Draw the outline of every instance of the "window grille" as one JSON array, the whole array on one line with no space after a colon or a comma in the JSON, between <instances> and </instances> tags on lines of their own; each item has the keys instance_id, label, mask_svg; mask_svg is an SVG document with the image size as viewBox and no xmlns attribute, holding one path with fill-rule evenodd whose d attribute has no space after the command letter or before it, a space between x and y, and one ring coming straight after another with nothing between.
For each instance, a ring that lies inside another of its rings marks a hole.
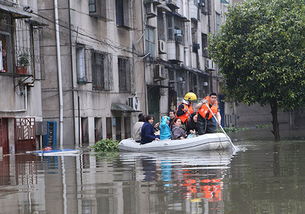
<instances>
[{"instance_id":1,"label":"window grille","mask_svg":"<svg viewBox=\"0 0 305 214\"><path fill-rule=\"evenodd\" d=\"M131 1L129 0L116 0L116 24L119 26L131 27L131 12L132 8Z\"/></svg>"},{"instance_id":2,"label":"window grille","mask_svg":"<svg viewBox=\"0 0 305 214\"><path fill-rule=\"evenodd\" d=\"M150 53L150 57L155 58L156 56L156 52L155 47L156 49L155 34L155 29L151 27L147 26L146 29L145 33L145 37L146 43L145 41L146 47L146 53Z\"/></svg>"},{"instance_id":3,"label":"window grille","mask_svg":"<svg viewBox=\"0 0 305 214\"><path fill-rule=\"evenodd\" d=\"M208 38L207 34L202 34L202 56L204 57L208 57L208 49L207 51L208 45Z\"/></svg>"},{"instance_id":4,"label":"window grille","mask_svg":"<svg viewBox=\"0 0 305 214\"><path fill-rule=\"evenodd\" d=\"M118 64L119 82L119 88L120 92L127 92L131 90L131 79L130 66L129 59L127 58L120 58L119 56L118 60Z\"/></svg>"},{"instance_id":5,"label":"window grille","mask_svg":"<svg viewBox=\"0 0 305 214\"><path fill-rule=\"evenodd\" d=\"M112 58L110 54L102 53L93 51L92 56L92 75L93 89L98 90L108 90L106 91L112 90L112 84L113 86L112 79L113 79L112 72Z\"/></svg>"},{"instance_id":6,"label":"window grille","mask_svg":"<svg viewBox=\"0 0 305 214\"><path fill-rule=\"evenodd\" d=\"M85 49L84 45L78 44L77 43L76 50L76 62L77 78L77 82L80 83L85 83L87 82L86 69L86 60Z\"/></svg>"},{"instance_id":7,"label":"window grille","mask_svg":"<svg viewBox=\"0 0 305 214\"><path fill-rule=\"evenodd\" d=\"M35 139L35 118L16 118L15 121L15 126L16 132L15 132L17 141L18 140L31 140Z\"/></svg>"}]
</instances>

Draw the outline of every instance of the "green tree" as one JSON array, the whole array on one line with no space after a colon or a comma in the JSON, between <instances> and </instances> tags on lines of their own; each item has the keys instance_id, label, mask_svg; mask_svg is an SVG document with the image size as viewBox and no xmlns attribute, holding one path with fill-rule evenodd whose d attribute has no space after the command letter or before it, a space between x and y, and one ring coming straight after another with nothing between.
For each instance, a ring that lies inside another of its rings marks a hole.
<instances>
[{"instance_id":1,"label":"green tree","mask_svg":"<svg viewBox=\"0 0 305 214\"><path fill-rule=\"evenodd\" d=\"M262 105L270 105L272 116L273 133L276 140L280 140L279 126L277 114L279 108L286 110L293 110L305 103L305 0L249 0L228 9L226 22L222 27L219 33L210 37L209 46L209 52L211 56L218 64L226 82L226 90L236 101L248 104L258 103Z\"/></svg>"}]
</instances>

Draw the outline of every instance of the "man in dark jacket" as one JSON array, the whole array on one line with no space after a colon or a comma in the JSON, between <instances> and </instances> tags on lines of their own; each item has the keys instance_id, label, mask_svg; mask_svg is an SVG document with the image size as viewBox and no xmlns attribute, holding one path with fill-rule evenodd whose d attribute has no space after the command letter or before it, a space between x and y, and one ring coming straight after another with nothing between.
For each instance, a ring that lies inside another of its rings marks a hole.
<instances>
[{"instance_id":1,"label":"man in dark jacket","mask_svg":"<svg viewBox=\"0 0 305 214\"><path fill-rule=\"evenodd\" d=\"M146 122L143 125L141 131L141 144L144 144L149 143L155 140L159 140L160 136L154 134L154 128L152 124L153 124L154 118L152 116L148 115L146 118Z\"/></svg>"}]
</instances>

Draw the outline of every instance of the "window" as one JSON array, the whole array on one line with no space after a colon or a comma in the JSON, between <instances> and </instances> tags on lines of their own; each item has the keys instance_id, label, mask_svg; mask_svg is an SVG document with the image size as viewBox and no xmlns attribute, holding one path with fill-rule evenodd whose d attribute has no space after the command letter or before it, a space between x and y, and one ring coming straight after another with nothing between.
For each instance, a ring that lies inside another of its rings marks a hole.
<instances>
[{"instance_id":1,"label":"window","mask_svg":"<svg viewBox=\"0 0 305 214\"><path fill-rule=\"evenodd\" d=\"M106 120L106 135L108 136L105 136L109 139L112 139L112 118L111 117L107 117Z\"/></svg>"},{"instance_id":2,"label":"window","mask_svg":"<svg viewBox=\"0 0 305 214\"><path fill-rule=\"evenodd\" d=\"M130 138L131 136L131 121L130 117L124 117L124 121L125 133L125 138Z\"/></svg>"},{"instance_id":3,"label":"window","mask_svg":"<svg viewBox=\"0 0 305 214\"><path fill-rule=\"evenodd\" d=\"M95 17L102 17L106 18L107 14L106 13L106 8L107 0L89 0L88 4L89 10L89 15Z\"/></svg>"},{"instance_id":4,"label":"window","mask_svg":"<svg viewBox=\"0 0 305 214\"><path fill-rule=\"evenodd\" d=\"M197 33L198 31L198 27L197 22L193 21L191 23L191 27L192 41L193 44L198 43Z\"/></svg>"},{"instance_id":5,"label":"window","mask_svg":"<svg viewBox=\"0 0 305 214\"><path fill-rule=\"evenodd\" d=\"M208 87L209 89L208 84L209 86L208 81L208 76L199 75L198 80L199 78L199 94L198 92L199 97L205 97L208 93Z\"/></svg>"},{"instance_id":6,"label":"window","mask_svg":"<svg viewBox=\"0 0 305 214\"><path fill-rule=\"evenodd\" d=\"M167 24L168 34L168 38L166 39L170 40L174 40L174 32L175 34L174 29L174 17L171 15L167 15Z\"/></svg>"},{"instance_id":7,"label":"window","mask_svg":"<svg viewBox=\"0 0 305 214\"><path fill-rule=\"evenodd\" d=\"M12 47L12 37L13 27L12 19L10 15L3 12L1 12L0 21L0 73L13 72L13 63L12 52L13 54Z\"/></svg>"},{"instance_id":8,"label":"window","mask_svg":"<svg viewBox=\"0 0 305 214\"><path fill-rule=\"evenodd\" d=\"M116 0L116 24L119 26L131 27L130 22L130 0Z\"/></svg>"},{"instance_id":9,"label":"window","mask_svg":"<svg viewBox=\"0 0 305 214\"><path fill-rule=\"evenodd\" d=\"M109 54L98 52L93 51L92 56L92 75L93 89L98 90L111 90L112 88L112 59L110 54Z\"/></svg>"},{"instance_id":10,"label":"window","mask_svg":"<svg viewBox=\"0 0 305 214\"><path fill-rule=\"evenodd\" d=\"M96 0L89 0L89 13L91 14L92 13L96 13L97 9L96 11L97 7L96 9L97 5L95 4L97 4Z\"/></svg>"},{"instance_id":11,"label":"window","mask_svg":"<svg viewBox=\"0 0 305 214\"><path fill-rule=\"evenodd\" d=\"M189 75L189 90L192 91L197 94L198 90L197 92L198 88L197 79L197 74L190 72Z\"/></svg>"},{"instance_id":12,"label":"window","mask_svg":"<svg viewBox=\"0 0 305 214\"><path fill-rule=\"evenodd\" d=\"M80 83L85 83L87 82L86 71L85 54L85 49L84 45L78 44L77 43L76 50L76 60L77 78L77 82Z\"/></svg>"},{"instance_id":13,"label":"window","mask_svg":"<svg viewBox=\"0 0 305 214\"><path fill-rule=\"evenodd\" d=\"M115 117L116 123L116 140L121 140L121 117Z\"/></svg>"},{"instance_id":14,"label":"window","mask_svg":"<svg viewBox=\"0 0 305 214\"><path fill-rule=\"evenodd\" d=\"M216 21L215 30L217 33L220 29L221 23L221 15L220 14L216 12Z\"/></svg>"},{"instance_id":15,"label":"window","mask_svg":"<svg viewBox=\"0 0 305 214\"><path fill-rule=\"evenodd\" d=\"M119 83L119 91L122 92L129 92L131 89L131 76L130 67L130 63L128 58L123 58L119 57L118 60L118 65Z\"/></svg>"},{"instance_id":16,"label":"window","mask_svg":"<svg viewBox=\"0 0 305 214\"><path fill-rule=\"evenodd\" d=\"M9 43L8 42L8 36L1 34L0 35L0 72L7 72L9 71L8 66L8 56L9 52L8 47Z\"/></svg>"},{"instance_id":17,"label":"window","mask_svg":"<svg viewBox=\"0 0 305 214\"><path fill-rule=\"evenodd\" d=\"M103 138L102 129L102 118L95 118L95 142L96 142L102 139Z\"/></svg>"},{"instance_id":18,"label":"window","mask_svg":"<svg viewBox=\"0 0 305 214\"><path fill-rule=\"evenodd\" d=\"M185 32L184 31L185 27L184 26L184 22L179 18L175 17L174 20L174 26L175 24L174 31L175 41L181 44L185 43L184 42L184 36ZM187 35L187 32L186 33Z\"/></svg>"},{"instance_id":19,"label":"window","mask_svg":"<svg viewBox=\"0 0 305 214\"><path fill-rule=\"evenodd\" d=\"M198 27L197 22L193 21L191 23L191 28L192 42L193 46L192 47L192 52L197 53L198 53L198 51L200 48L200 44L198 42Z\"/></svg>"},{"instance_id":20,"label":"window","mask_svg":"<svg viewBox=\"0 0 305 214\"><path fill-rule=\"evenodd\" d=\"M208 57L208 49L207 51L208 45L208 38L207 34L203 34L202 32L202 56L204 57Z\"/></svg>"},{"instance_id":21,"label":"window","mask_svg":"<svg viewBox=\"0 0 305 214\"><path fill-rule=\"evenodd\" d=\"M150 53L150 57L154 58L156 57L156 53L155 46L156 48L155 35L155 29L151 27L147 26L146 28L145 35L146 53Z\"/></svg>"},{"instance_id":22,"label":"window","mask_svg":"<svg viewBox=\"0 0 305 214\"><path fill-rule=\"evenodd\" d=\"M201 10L203 14L208 15L212 14L211 13L211 1L209 0L202 0L201 6L202 4L202 10Z\"/></svg>"},{"instance_id":23,"label":"window","mask_svg":"<svg viewBox=\"0 0 305 214\"><path fill-rule=\"evenodd\" d=\"M158 38L159 40L163 40L166 41L165 28L166 30L165 23L165 22L163 14L161 11L158 11L157 22Z\"/></svg>"},{"instance_id":24,"label":"window","mask_svg":"<svg viewBox=\"0 0 305 214\"><path fill-rule=\"evenodd\" d=\"M85 118L81 118L81 127L82 131L81 129L82 133L82 144L87 144L89 143L89 139L88 126L88 119L87 117Z\"/></svg>"},{"instance_id":25,"label":"window","mask_svg":"<svg viewBox=\"0 0 305 214\"><path fill-rule=\"evenodd\" d=\"M186 92L186 72L184 71L178 71L176 72L176 76L177 92L177 96L179 97L183 97Z\"/></svg>"}]
</instances>

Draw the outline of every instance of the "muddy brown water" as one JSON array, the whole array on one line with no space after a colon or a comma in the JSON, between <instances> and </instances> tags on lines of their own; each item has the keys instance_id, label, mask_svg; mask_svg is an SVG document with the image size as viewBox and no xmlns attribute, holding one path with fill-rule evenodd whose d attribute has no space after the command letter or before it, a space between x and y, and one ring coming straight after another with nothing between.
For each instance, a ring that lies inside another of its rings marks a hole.
<instances>
[{"instance_id":1,"label":"muddy brown water","mask_svg":"<svg viewBox=\"0 0 305 214\"><path fill-rule=\"evenodd\" d=\"M28 213L32 214L51 213L57 214L76 213L87 214L96 213L117 214L176 213L231 214L251 214L266 213L270 214L305 213L305 141L284 141L277 143L270 141L246 141L236 143L240 151L234 154L230 152L196 152L174 153L118 153L103 155L97 155L93 153L85 153L77 156L67 157L40 157L22 154L5 156L0 159L0 213L21 214Z\"/></svg>"}]
</instances>

